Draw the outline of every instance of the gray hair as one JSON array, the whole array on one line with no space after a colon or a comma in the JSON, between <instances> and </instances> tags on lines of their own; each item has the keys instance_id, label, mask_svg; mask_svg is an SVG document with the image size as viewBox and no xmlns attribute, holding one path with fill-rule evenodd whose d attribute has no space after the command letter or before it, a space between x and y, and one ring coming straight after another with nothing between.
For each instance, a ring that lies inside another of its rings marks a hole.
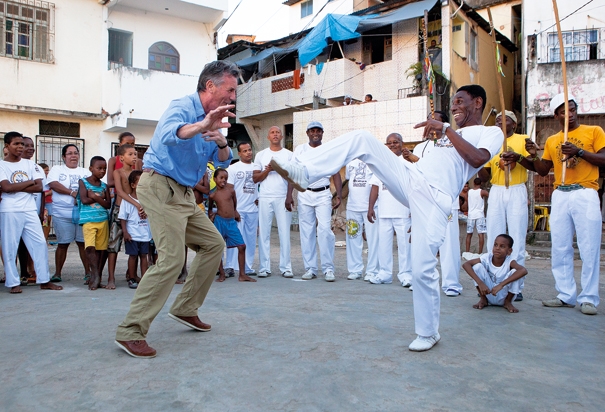
<instances>
[{"instance_id":1,"label":"gray hair","mask_svg":"<svg viewBox=\"0 0 605 412\"><path fill-rule=\"evenodd\" d=\"M387 139L392 136L394 137L401 142L403 142L403 140L402 136L398 133L397 133L393 132L395 133L390 133L387 137Z\"/></svg>"},{"instance_id":2,"label":"gray hair","mask_svg":"<svg viewBox=\"0 0 605 412\"><path fill-rule=\"evenodd\" d=\"M223 79L224 75L234 76L237 79L240 75L240 70L237 65L232 62L224 60L219 60L206 64L199 77L197 89L198 92L206 90L206 82L211 81L218 86L223 83Z\"/></svg>"}]
</instances>

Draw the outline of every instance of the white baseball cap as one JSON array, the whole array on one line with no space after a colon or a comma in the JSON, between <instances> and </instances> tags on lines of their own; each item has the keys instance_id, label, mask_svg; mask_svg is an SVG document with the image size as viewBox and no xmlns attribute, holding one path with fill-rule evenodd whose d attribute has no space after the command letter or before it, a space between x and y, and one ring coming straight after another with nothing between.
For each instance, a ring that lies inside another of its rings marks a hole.
<instances>
[{"instance_id":1,"label":"white baseball cap","mask_svg":"<svg viewBox=\"0 0 605 412\"><path fill-rule=\"evenodd\" d=\"M564 94L565 93L561 93L556 95L551 99L550 104L550 108L553 113L554 114L556 110L557 109L562 105L565 103ZM577 103L576 100L574 96L570 94L568 94L568 101L573 101L576 105L577 107Z\"/></svg>"}]
</instances>

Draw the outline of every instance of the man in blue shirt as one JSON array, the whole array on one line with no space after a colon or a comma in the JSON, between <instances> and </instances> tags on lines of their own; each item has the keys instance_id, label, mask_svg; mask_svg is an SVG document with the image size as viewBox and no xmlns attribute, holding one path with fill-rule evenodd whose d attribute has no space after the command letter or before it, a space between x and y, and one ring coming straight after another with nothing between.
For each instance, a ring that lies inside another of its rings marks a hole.
<instances>
[{"instance_id":1,"label":"man in blue shirt","mask_svg":"<svg viewBox=\"0 0 605 412\"><path fill-rule=\"evenodd\" d=\"M212 160L217 167L228 167L232 158L232 153L219 129L230 127L229 123L222 121L226 117L236 117L229 110L234 108L239 70L235 64L225 61L217 61L205 65L198 82L197 93L172 101L159 121L148 149L143 160L143 172L137 188L138 198L147 215L152 234L158 253L158 262L148 270L137 288L128 313L116 332L116 344L133 357L146 358L154 357L157 352L144 341L151 323L164 305L180 273L185 261L184 244L196 252L185 285L170 309L169 317L193 329L200 331L209 331L212 327L198 319L197 310L202 304L213 281L223 253L224 241L207 216L196 204L192 189L205 173L208 161Z\"/></svg>"}]
</instances>

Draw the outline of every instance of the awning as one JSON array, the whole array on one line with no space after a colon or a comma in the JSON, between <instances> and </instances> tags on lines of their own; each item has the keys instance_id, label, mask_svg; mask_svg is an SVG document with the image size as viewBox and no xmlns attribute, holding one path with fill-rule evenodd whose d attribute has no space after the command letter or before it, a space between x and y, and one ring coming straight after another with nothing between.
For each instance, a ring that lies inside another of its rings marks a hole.
<instances>
[{"instance_id":1,"label":"awning","mask_svg":"<svg viewBox=\"0 0 605 412\"><path fill-rule=\"evenodd\" d=\"M238 66L243 67L252 65L262 60L270 58L276 55L284 55L298 50L300 65L304 66L321 54L328 44L328 39L335 41L342 41L360 37L360 33L400 21L419 17L423 15L425 10L430 10L438 0L423 0L408 4L390 13L380 16L372 15L362 16L329 14L319 23L303 38L293 45L286 48L272 47L263 51L256 55L236 62Z\"/></svg>"}]
</instances>

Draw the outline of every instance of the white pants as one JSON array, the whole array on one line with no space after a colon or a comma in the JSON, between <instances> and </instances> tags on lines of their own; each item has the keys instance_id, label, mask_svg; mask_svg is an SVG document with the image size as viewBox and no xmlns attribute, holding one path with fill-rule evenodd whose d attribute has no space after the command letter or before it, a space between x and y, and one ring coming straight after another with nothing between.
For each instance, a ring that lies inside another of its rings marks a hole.
<instances>
[{"instance_id":1,"label":"white pants","mask_svg":"<svg viewBox=\"0 0 605 412\"><path fill-rule=\"evenodd\" d=\"M288 212L285 207L285 198L259 198L259 272L270 272L271 268L270 238L273 216L275 216L277 222L280 245L280 261L279 265L280 273L287 271L291 271L290 246L290 238L291 212Z\"/></svg>"},{"instance_id":2,"label":"white pants","mask_svg":"<svg viewBox=\"0 0 605 412\"><path fill-rule=\"evenodd\" d=\"M240 220L237 224L243 239L246 246L245 269L246 274L255 272L252 268L254 261L254 257L256 248L259 216L259 212L248 213L244 212L240 212ZM228 248L226 261L225 268L239 269L238 256L238 252L237 248Z\"/></svg>"},{"instance_id":3,"label":"white pants","mask_svg":"<svg viewBox=\"0 0 605 412\"><path fill-rule=\"evenodd\" d=\"M50 278L48 259L48 251L46 242L38 214L34 211L27 211L25 212L4 212L0 213L0 222L2 229L2 252L5 268L5 287L12 287L20 285L20 277L15 263L20 240L22 237L33 261L38 284L49 282Z\"/></svg>"},{"instance_id":4,"label":"white pants","mask_svg":"<svg viewBox=\"0 0 605 412\"><path fill-rule=\"evenodd\" d=\"M491 253L495 239L499 235L508 233L513 239L513 259L523 267L525 263L526 239L528 224L528 203L527 190L525 184L518 184L509 187L507 190L505 186L493 185L490 191L487 213L487 247L488 253ZM520 281L520 288L523 289L524 281L524 277Z\"/></svg>"},{"instance_id":5,"label":"white pants","mask_svg":"<svg viewBox=\"0 0 605 412\"><path fill-rule=\"evenodd\" d=\"M393 278L393 237L395 232L397 235L397 244L399 268L397 277L401 283L412 282L411 255L410 233L408 233L411 226L411 218L388 218L378 217L379 239L379 248L378 257L380 270L378 276L383 281L390 282Z\"/></svg>"},{"instance_id":6,"label":"white pants","mask_svg":"<svg viewBox=\"0 0 605 412\"><path fill-rule=\"evenodd\" d=\"M347 269L350 274L356 273L363 274L363 237L362 233L364 226L368 248L368 254L366 268L366 274L377 275L379 270L378 259L378 249L379 245L378 226L378 222L370 223L367 218L367 211L359 212L346 210L347 226L346 250L347 258Z\"/></svg>"},{"instance_id":7,"label":"white pants","mask_svg":"<svg viewBox=\"0 0 605 412\"><path fill-rule=\"evenodd\" d=\"M450 289L461 293L463 288L459 281L460 270L461 266L460 237L459 231L458 212L457 208L451 211L451 216L447 223L447 227L443 244L439 249L441 267L442 283L441 287L444 292Z\"/></svg>"},{"instance_id":8,"label":"white pants","mask_svg":"<svg viewBox=\"0 0 605 412\"><path fill-rule=\"evenodd\" d=\"M320 255L322 272L330 271L334 272L334 261L335 236L331 228L332 197L330 190L325 190L320 192L314 192L304 193L307 201L298 204L298 213L301 247L305 271L311 270L316 274L318 273L317 256L317 243L319 243Z\"/></svg>"},{"instance_id":9,"label":"white pants","mask_svg":"<svg viewBox=\"0 0 605 412\"><path fill-rule=\"evenodd\" d=\"M585 303L599 304L599 279L601 236L601 215L597 191L592 189L582 189L568 192L556 190L552 193L550 221L552 250L551 264L556 289L559 293L557 297L568 304ZM578 296L574 276L574 261L573 239L574 231L577 237L577 242L582 262L581 279L582 292Z\"/></svg>"},{"instance_id":10,"label":"white pants","mask_svg":"<svg viewBox=\"0 0 605 412\"><path fill-rule=\"evenodd\" d=\"M403 162L383 144L368 132L359 130L347 133L300 156L297 160L305 166L310 182L316 181L320 178L333 175L349 162L356 158L365 162L371 170L397 200L410 208L415 227L411 249L412 253L413 293L415 324L416 333L421 336L432 336L438 332L440 312L439 274L436 269L437 261L436 255L444 240L448 220L453 202L450 196L431 186L417 169L417 165L407 162Z\"/></svg>"},{"instance_id":11,"label":"white pants","mask_svg":"<svg viewBox=\"0 0 605 412\"><path fill-rule=\"evenodd\" d=\"M490 293L486 297L489 303L493 305L502 306L508 294L511 293L515 295L520 292L520 281L522 279L509 283L502 288L495 296ZM484 266L480 263L473 266L473 269L477 275L490 290L497 285L492 280ZM517 270L511 269L504 278L507 279ZM476 282L473 283L477 286Z\"/></svg>"}]
</instances>

